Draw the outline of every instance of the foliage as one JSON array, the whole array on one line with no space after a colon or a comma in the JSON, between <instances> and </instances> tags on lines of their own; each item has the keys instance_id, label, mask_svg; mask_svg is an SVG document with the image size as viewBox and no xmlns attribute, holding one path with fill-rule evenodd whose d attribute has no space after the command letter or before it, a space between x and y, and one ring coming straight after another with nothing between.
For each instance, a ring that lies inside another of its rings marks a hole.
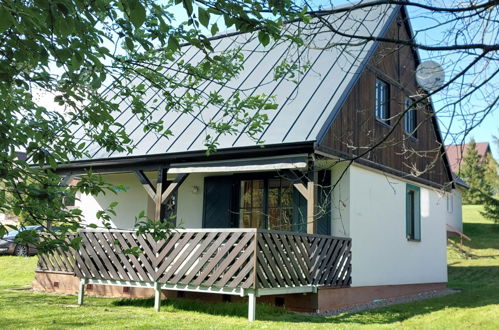
<instances>
[{"instance_id":1,"label":"foliage","mask_svg":"<svg viewBox=\"0 0 499 330\"><path fill-rule=\"evenodd\" d=\"M484 196L483 210L482 215L498 224L499 224L499 166L496 160L492 156L491 154L487 154L485 161L485 178L486 182L490 185L492 189L492 194ZM499 138L494 139L495 144L499 147Z\"/></svg>"},{"instance_id":2,"label":"foliage","mask_svg":"<svg viewBox=\"0 0 499 330\"><path fill-rule=\"evenodd\" d=\"M485 174L484 172L486 182L490 185L492 189L494 194L498 194L499 192L499 165L496 160L492 157L492 154L486 154L485 156L484 165L485 169L484 170Z\"/></svg>"},{"instance_id":3,"label":"foliage","mask_svg":"<svg viewBox=\"0 0 499 330\"><path fill-rule=\"evenodd\" d=\"M485 195L484 198L482 215L498 224L499 224L499 200L497 197Z\"/></svg>"},{"instance_id":4,"label":"foliage","mask_svg":"<svg viewBox=\"0 0 499 330\"><path fill-rule=\"evenodd\" d=\"M153 91L158 93L164 101L152 98L153 107L166 113L176 111L203 120L202 111L208 106L218 108L223 115L204 124L216 133L205 136L207 154L216 151L220 136L242 131L256 143L257 133L263 131L268 121L266 112L277 108L273 95L236 93L227 100L215 90L208 93L201 87L208 81L222 87L240 74L245 60L239 49L214 54L210 37L227 28L240 32L254 32L259 42L266 47L281 39L290 40L296 45L308 48L317 46L305 44L299 31L292 35L282 30L283 21L298 19L302 20L305 33L312 17L321 21L321 13L308 11L314 7L297 5L291 0L268 1L250 0L39 0L1 0L0 5L0 164L0 212L21 215L27 223L40 224L50 230L48 223L59 228L61 232L49 234L53 237L79 229L81 215L78 210L64 209L64 200L77 198L80 193L104 194L115 190L98 175L88 171L73 188L60 180L58 167L73 160L93 156L96 147L123 154L132 152L136 143L117 118L126 106L144 123L144 132L169 137L173 134L164 120L151 115L154 109L145 106ZM470 88L456 88L458 97L452 96L448 105L454 114L455 105L477 93L488 104L476 111L473 102L462 102L470 106L471 128L482 122L495 103L495 93L488 90L497 72L494 65L499 47L496 40L490 40L497 25L493 17L497 10L497 0L484 0L476 3L445 7L408 1L377 1L373 3L403 4L426 10L424 17L432 16L432 29L449 28L448 37L433 44L419 44L414 40L381 40L371 35L350 35L353 31L339 32L352 41L354 47L375 41L399 44L429 51L460 52L459 61L452 65L451 78L444 88L456 82L469 82ZM284 61L276 67L274 78L294 81L309 65L297 66ZM201 55L201 60L192 62L179 59L185 50L184 45L196 47ZM60 109L49 108L37 100L37 95L50 96L60 105ZM108 227L113 205L98 215L104 221L103 226ZM16 150L27 151L29 162L17 158ZM355 9L364 10L374 4L363 1ZM335 11L342 14L349 10L339 6ZM185 14L185 20L177 21L178 14ZM172 90L183 90L185 94L174 94ZM335 23L326 27L335 32ZM343 46L328 43L327 48ZM0 236L7 230L0 226Z\"/></svg>"},{"instance_id":5,"label":"foliage","mask_svg":"<svg viewBox=\"0 0 499 330\"><path fill-rule=\"evenodd\" d=\"M495 329L499 319L499 253L498 228L479 214L481 206L463 206L464 230L473 239L468 244L472 258L466 258L449 248L449 287L463 291L449 296L404 304L353 314L344 314L336 316L321 317L289 312L263 304L257 305L257 321L249 324L246 319L247 307L246 302L239 302L211 304L187 300L173 299L163 300L161 313L154 312L152 299L123 299L87 297L83 307L75 308L76 299L75 295L62 295L35 293L28 290L19 290L31 286L36 265L36 258L0 257L0 327L12 329L19 328L106 328L181 328L198 329L215 328L219 329L252 328L281 329L285 328L302 329L388 328L441 329L474 328Z\"/></svg>"},{"instance_id":6,"label":"foliage","mask_svg":"<svg viewBox=\"0 0 499 330\"><path fill-rule=\"evenodd\" d=\"M218 19L223 19L225 26L243 32L259 30L258 36L263 45L282 37L280 31L284 19L306 18L306 12L289 0L263 3L259 1L218 0L209 2L188 0L99 0L93 1L75 0L29 1L3 0L0 4L0 106L0 212L20 215L29 223L42 225L50 232L49 223L60 231L49 234L59 245L65 233L76 230L81 226L79 209L65 209L64 200L77 199L79 193L103 194L116 191L99 176L89 171L73 186L61 182L57 167L72 160L92 156L91 142L108 151L127 153L132 151L135 143L117 120L123 104L128 104L134 114L145 122L144 130L161 136L171 136L163 120L152 120L151 109L144 106L153 89L163 96L165 102L153 101L155 107L197 116L208 104L220 108L224 114L219 120L205 123L218 134L206 137L207 151L212 152L216 149L218 137L249 127L245 132L250 138L264 129L268 115L256 109L272 110L276 107L271 96L261 94L248 96L241 94L226 101L216 90L206 94L201 86L208 80L221 87L241 72L244 58L238 48L226 52L214 53L209 37L220 30ZM185 51L184 44L197 48L203 57L197 62L178 60ZM48 108L37 100L37 94L50 97L60 105L59 109ZM115 204L97 215L103 222L102 227L108 228ZM29 161L17 158L17 150L26 151ZM175 21L175 14L186 13L185 21ZM186 90L184 95L170 93L176 89ZM0 226L0 237L8 230Z\"/></svg>"},{"instance_id":7,"label":"foliage","mask_svg":"<svg viewBox=\"0 0 499 330\"><path fill-rule=\"evenodd\" d=\"M484 200L484 196L491 196L491 187L487 182L485 176L485 171L483 161L476 148L476 144L474 140L471 140L469 144L467 145L466 154L463 159L463 163L460 169L459 175L470 188L463 193L463 204L481 204Z\"/></svg>"}]
</instances>

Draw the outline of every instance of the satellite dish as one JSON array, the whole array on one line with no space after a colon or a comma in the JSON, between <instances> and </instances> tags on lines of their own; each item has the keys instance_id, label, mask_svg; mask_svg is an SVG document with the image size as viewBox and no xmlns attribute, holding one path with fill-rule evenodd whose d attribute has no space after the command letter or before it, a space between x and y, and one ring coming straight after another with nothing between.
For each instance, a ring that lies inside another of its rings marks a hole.
<instances>
[{"instance_id":1,"label":"satellite dish","mask_svg":"<svg viewBox=\"0 0 499 330\"><path fill-rule=\"evenodd\" d=\"M437 89L443 86L445 79L445 73L442 67L437 62L433 61L425 61L418 65L416 72L416 81L420 87L427 91L432 91Z\"/></svg>"}]
</instances>

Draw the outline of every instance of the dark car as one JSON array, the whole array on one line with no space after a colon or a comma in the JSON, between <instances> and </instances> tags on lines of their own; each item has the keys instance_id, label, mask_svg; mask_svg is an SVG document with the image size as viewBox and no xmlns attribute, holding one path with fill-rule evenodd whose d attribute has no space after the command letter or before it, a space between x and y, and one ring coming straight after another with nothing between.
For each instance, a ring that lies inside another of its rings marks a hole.
<instances>
[{"instance_id":1,"label":"dark car","mask_svg":"<svg viewBox=\"0 0 499 330\"><path fill-rule=\"evenodd\" d=\"M35 247L31 245L25 245L16 243L16 236L21 232L27 230L41 230L44 228L41 226L27 226L18 230L14 230L8 233L0 239L0 254L4 254L20 256L29 256L36 255L37 251Z\"/></svg>"}]
</instances>

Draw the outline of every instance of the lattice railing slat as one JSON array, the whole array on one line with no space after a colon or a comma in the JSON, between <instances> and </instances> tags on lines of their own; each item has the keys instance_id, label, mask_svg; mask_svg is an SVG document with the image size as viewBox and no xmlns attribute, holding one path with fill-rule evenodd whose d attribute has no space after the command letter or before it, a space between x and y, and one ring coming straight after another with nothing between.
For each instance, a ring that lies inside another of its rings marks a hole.
<instances>
[{"instance_id":1,"label":"lattice railing slat","mask_svg":"<svg viewBox=\"0 0 499 330\"><path fill-rule=\"evenodd\" d=\"M351 239L318 235L250 229L245 230L180 230L171 232L168 238L156 242L150 234L140 235L135 232L115 230L106 231L86 230L77 233L83 239L79 251L58 249L39 256L38 271L73 273L83 278L123 281L152 282L210 287L245 288L271 288L294 287L313 285L318 286L341 287L349 286L351 282ZM123 251L132 248L138 249L139 256L128 254ZM68 242L75 237L68 236Z\"/></svg>"}]
</instances>

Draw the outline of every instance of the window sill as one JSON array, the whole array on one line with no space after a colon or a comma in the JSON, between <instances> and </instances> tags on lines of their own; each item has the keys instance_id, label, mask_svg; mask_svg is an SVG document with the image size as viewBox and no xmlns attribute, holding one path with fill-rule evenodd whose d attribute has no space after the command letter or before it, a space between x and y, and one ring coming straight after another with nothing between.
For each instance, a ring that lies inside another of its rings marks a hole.
<instances>
[{"instance_id":1,"label":"window sill","mask_svg":"<svg viewBox=\"0 0 499 330\"><path fill-rule=\"evenodd\" d=\"M414 242L418 243L421 242L421 239L419 239L407 238L407 241L410 242Z\"/></svg>"},{"instance_id":2,"label":"window sill","mask_svg":"<svg viewBox=\"0 0 499 330\"><path fill-rule=\"evenodd\" d=\"M405 136L408 138L409 138L410 141L417 142L418 140L418 138L405 131L404 132Z\"/></svg>"},{"instance_id":3,"label":"window sill","mask_svg":"<svg viewBox=\"0 0 499 330\"><path fill-rule=\"evenodd\" d=\"M375 120L375 122L386 128L389 128L389 130L392 126L388 123L384 122L383 120L376 117Z\"/></svg>"}]
</instances>

